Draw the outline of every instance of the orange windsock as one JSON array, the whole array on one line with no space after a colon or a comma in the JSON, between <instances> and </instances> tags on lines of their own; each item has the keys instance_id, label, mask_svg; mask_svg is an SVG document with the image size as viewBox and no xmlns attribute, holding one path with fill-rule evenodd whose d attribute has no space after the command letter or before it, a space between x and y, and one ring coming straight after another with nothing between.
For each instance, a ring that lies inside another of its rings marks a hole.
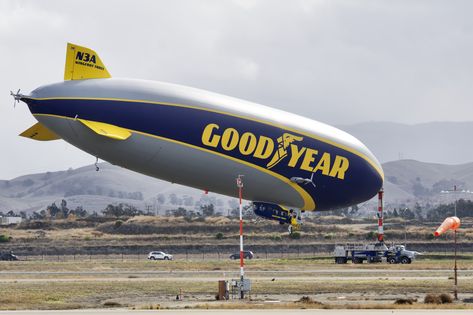
<instances>
[{"instance_id":1,"label":"orange windsock","mask_svg":"<svg viewBox=\"0 0 473 315\"><path fill-rule=\"evenodd\" d=\"M460 226L460 220L459 218L454 216L455 217L450 217L446 218L443 222L435 232L434 234L435 236L439 236L449 230L457 230Z\"/></svg>"}]
</instances>

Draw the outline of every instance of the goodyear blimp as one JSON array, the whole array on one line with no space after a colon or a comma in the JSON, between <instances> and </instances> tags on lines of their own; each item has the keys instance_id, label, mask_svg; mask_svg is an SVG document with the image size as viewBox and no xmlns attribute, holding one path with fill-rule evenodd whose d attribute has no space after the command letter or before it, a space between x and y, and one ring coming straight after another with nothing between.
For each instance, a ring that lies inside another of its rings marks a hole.
<instances>
[{"instance_id":1,"label":"goodyear blimp","mask_svg":"<svg viewBox=\"0 0 473 315\"><path fill-rule=\"evenodd\" d=\"M32 139L44 141L62 139L96 157L137 172L173 182L230 196L237 196L235 178L242 173L245 183L244 198L253 201L255 214L297 226L300 221L291 220L299 211L326 210L349 206L368 200L376 194L382 186L384 175L379 162L366 146L349 134L325 124L287 112L203 90L162 82L112 78L96 52L91 49L68 43L66 58L64 81L39 87L27 95L12 93L15 99L25 102L38 122L20 135Z\"/></svg>"}]
</instances>

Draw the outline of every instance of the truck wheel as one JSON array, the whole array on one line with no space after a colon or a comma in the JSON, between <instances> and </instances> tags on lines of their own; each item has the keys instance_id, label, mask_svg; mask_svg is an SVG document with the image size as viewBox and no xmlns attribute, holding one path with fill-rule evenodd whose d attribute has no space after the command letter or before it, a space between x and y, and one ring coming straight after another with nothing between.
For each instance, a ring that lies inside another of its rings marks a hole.
<instances>
[{"instance_id":1,"label":"truck wheel","mask_svg":"<svg viewBox=\"0 0 473 315\"><path fill-rule=\"evenodd\" d=\"M338 264L342 264L346 263L345 259L342 257L336 257L335 259L335 263Z\"/></svg>"},{"instance_id":2,"label":"truck wheel","mask_svg":"<svg viewBox=\"0 0 473 315\"><path fill-rule=\"evenodd\" d=\"M166 256L165 258L164 256L164 260L169 260L169 257Z\"/></svg>"},{"instance_id":3,"label":"truck wheel","mask_svg":"<svg viewBox=\"0 0 473 315\"><path fill-rule=\"evenodd\" d=\"M402 257L400 261L402 265L403 264L409 264L411 263L411 259L407 257Z\"/></svg>"},{"instance_id":4,"label":"truck wheel","mask_svg":"<svg viewBox=\"0 0 473 315\"><path fill-rule=\"evenodd\" d=\"M353 261L354 264L362 264L363 263L363 259L359 258L354 258Z\"/></svg>"},{"instance_id":5,"label":"truck wheel","mask_svg":"<svg viewBox=\"0 0 473 315\"><path fill-rule=\"evenodd\" d=\"M387 260L389 264L396 264L397 262L396 258L394 257L389 257L391 258L387 258L389 259Z\"/></svg>"},{"instance_id":6,"label":"truck wheel","mask_svg":"<svg viewBox=\"0 0 473 315\"><path fill-rule=\"evenodd\" d=\"M152 257L151 255L150 260L156 260L156 259L153 255Z\"/></svg>"}]
</instances>

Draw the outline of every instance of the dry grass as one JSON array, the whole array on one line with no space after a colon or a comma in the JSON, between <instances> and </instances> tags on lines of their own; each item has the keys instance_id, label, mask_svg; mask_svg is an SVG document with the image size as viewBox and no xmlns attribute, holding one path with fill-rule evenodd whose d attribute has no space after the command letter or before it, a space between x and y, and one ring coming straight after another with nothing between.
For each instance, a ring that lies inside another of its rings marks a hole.
<instances>
[{"instance_id":1,"label":"dry grass","mask_svg":"<svg viewBox=\"0 0 473 315\"><path fill-rule=\"evenodd\" d=\"M209 303L197 304L191 307L187 307L185 308L204 309L213 309L211 310L225 309L300 309L368 309L374 310L379 309L398 309L402 310L417 309L472 309L472 306L465 304L456 304L452 305L438 304L430 304L428 305L420 303L408 304L408 305L380 303L352 304L341 305L333 304L314 304L308 305L295 302L266 303L258 302L250 302L247 301L243 302Z\"/></svg>"},{"instance_id":2,"label":"dry grass","mask_svg":"<svg viewBox=\"0 0 473 315\"><path fill-rule=\"evenodd\" d=\"M183 293L191 300L197 301L199 296L213 297L217 290L217 282L215 278L172 278L172 274L165 277L148 279L142 281L138 278L106 280L102 278L92 279L77 274L75 281L58 281L51 279L44 281L35 280L32 274L30 281L3 282L0 298L0 309L54 309L77 308L98 308L106 306L107 301L118 301L123 305L137 306L142 304L144 299L152 299L156 302L172 300L181 288L185 288ZM356 293L361 295L359 300L365 300L365 294L375 292L380 296L392 295L402 293L411 295L426 293L448 292L453 286L450 280L426 280L410 279L384 280L376 278L363 280L357 279L341 279L328 281L324 279L310 279L303 277L295 279L283 279L279 278L272 282L270 278L259 278L256 272L252 285L252 296L256 297L269 295L283 297L288 295L311 296L322 294L334 294L339 295ZM318 308L322 307L336 308L340 306L325 303L321 305L315 298L310 300L286 303L268 304L261 301L255 301L244 307L265 308ZM366 301L361 305L355 300L344 303L342 308L402 308L406 306L389 303L377 303ZM466 281L460 281L459 292L473 292L473 283ZM241 305L233 302L220 305L213 303L208 304L210 308L232 307ZM417 307L418 303L414 303L412 307ZM451 307L460 307L456 303Z\"/></svg>"}]
</instances>

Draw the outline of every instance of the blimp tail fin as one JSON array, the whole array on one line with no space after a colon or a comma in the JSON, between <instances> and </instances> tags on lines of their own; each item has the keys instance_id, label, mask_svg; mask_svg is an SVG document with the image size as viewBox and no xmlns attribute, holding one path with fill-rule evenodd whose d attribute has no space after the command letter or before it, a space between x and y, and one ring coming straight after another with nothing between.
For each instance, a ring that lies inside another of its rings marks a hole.
<instances>
[{"instance_id":1,"label":"blimp tail fin","mask_svg":"<svg viewBox=\"0 0 473 315\"><path fill-rule=\"evenodd\" d=\"M117 140L126 140L131 136L131 132L126 129L113 125L105 123L95 121L91 121L82 119L77 119L84 125L89 128L96 133L102 136Z\"/></svg>"},{"instance_id":2,"label":"blimp tail fin","mask_svg":"<svg viewBox=\"0 0 473 315\"><path fill-rule=\"evenodd\" d=\"M39 122L34 125L20 134L20 136L40 141L48 141L60 139L60 137L50 130L45 126Z\"/></svg>"},{"instance_id":3,"label":"blimp tail fin","mask_svg":"<svg viewBox=\"0 0 473 315\"><path fill-rule=\"evenodd\" d=\"M110 78L111 76L105 66L96 52L91 49L73 44L69 43L68 42L67 47L64 80L80 80L87 79Z\"/></svg>"}]
</instances>

